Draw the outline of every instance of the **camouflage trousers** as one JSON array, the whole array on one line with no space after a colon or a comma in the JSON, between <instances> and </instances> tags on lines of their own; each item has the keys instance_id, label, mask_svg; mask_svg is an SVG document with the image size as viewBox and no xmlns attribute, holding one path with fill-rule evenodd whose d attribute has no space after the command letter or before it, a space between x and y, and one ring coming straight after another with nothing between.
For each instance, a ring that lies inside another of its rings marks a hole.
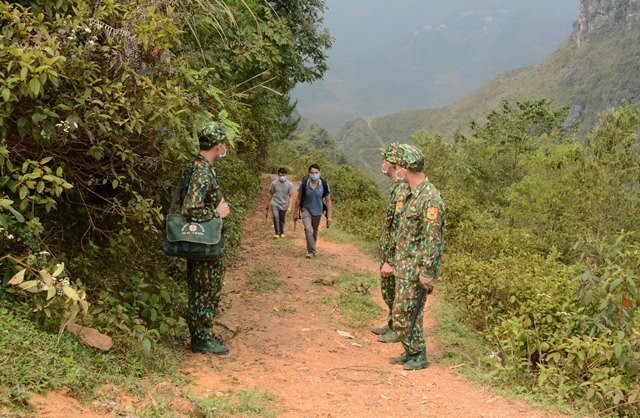
<instances>
[{"instance_id":1,"label":"camouflage trousers","mask_svg":"<svg viewBox=\"0 0 640 418\"><path fill-rule=\"evenodd\" d=\"M396 278L396 291L392 314L393 329L399 336L406 352L410 354L415 354L424 351L426 354L426 343L423 331L424 307L424 303L418 306L419 297L421 293L422 287L418 280L411 280L403 278ZM412 317L417 308L418 310L415 325L411 331L411 325ZM426 302L426 293L424 301Z\"/></svg>"},{"instance_id":2,"label":"camouflage trousers","mask_svg":"<svg viewBox=\"0 0 640 418\"><path fill-rule=\"evenodd\" d=\"M381 277L381 291L383 299L385 303L388 307L389 311L387 319L389 327L393 330L392 319L392 315L395 296L396 288L396 279L394 275L389 277Z\"/></svg>"},{"instance_id":3,"label":"camouflage trousers","mask_svg":"<svg viewBox=\"0 0 640 418\"><path fill-rule=\"evenodd\" d=\"M222 260L209 261L187 260L188 305L186 322L187 322L191 337L191 342L199 342L206 341L213 338L213 322L216 315L220 296L225 268Z\"/></svg>"}]
</instances>

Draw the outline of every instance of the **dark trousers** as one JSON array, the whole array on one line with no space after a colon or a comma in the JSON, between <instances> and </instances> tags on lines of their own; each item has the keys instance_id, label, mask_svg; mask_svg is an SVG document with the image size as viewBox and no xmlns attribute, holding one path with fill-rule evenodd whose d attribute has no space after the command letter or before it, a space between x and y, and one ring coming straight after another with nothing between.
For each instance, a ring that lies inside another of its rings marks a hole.
<instances>
[{"instance_id":1,"label":"dark trousers","mask_svg":"<svg viewBox=\"0 0 640 418\"><path fill-rule=\"evenodd\" d=\"M284 235L284 229L287 210L281 210L273 206L271 206L273 217L273 222L276 235Z\"/></svg>"}]
</instances>

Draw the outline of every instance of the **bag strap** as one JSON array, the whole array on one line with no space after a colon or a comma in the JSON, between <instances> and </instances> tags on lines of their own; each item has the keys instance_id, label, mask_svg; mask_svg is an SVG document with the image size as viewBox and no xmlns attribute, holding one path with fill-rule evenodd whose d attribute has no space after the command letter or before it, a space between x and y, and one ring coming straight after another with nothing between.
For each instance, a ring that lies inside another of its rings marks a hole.
<instances>
[{"instance_id":1,"label":"bag strap","mask_svg":"<svg viewBox=\"0 0 640 418\"><path fill-rule=\"evenodd\" d=\"M320 179L322 183L323 189L323 193L322 197L324 198L325 197L329 194L329 189L328 184L324 178L320 178Z\"/></svg>"},{"instance_id":2,"label":"bag strap","mask_svg":"<svg viewBox=\"0 0 640 418\"><path fill-rule=\"evenodd\" d=\"M169 213L174 213L175 206L179 197L180 191L183 185L182 184L178 184L174 192L169 209Z\"/></svg>"}]
</instances>

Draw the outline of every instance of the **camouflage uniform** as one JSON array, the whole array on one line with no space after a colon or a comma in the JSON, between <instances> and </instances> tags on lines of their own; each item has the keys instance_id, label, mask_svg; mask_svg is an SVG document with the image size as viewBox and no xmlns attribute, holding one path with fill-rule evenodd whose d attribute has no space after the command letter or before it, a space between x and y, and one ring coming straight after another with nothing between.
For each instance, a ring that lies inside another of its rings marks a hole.
<instances>
[{"instance_id":1,"label":"camouflage uniform","mask_svg":"<svg viewBox=\"0 0 640 418\"><path fill-rule=\"evenodd\" d=\"M395 235L397 230L400 215L402 211L405 200L410 191L408 186L405 182L395 181L392 186L389 195L381 237L379 254L380 258L380 267L386 262L393 266L396 249L396 239ZM396 289L396 279L394 275L389 277L381 277L381 287L382 297L389 309L388 319L387 317L388 326L393 330L392 321L392 312ZM398 144L390 144L382 153L383 159L392 164L396 164L395 150Z\"/></svg>"},{"instance_id":2,"label":"camouflage uniform","mask_svg":"<svg viewBox=\"0 0 640 418\"><path fill-rule=\"evenodd\" d=\"M187 322L189 329L192 343L205 342L213 339L213 322L219 302L225 268L223 259L209 261L187 260L188 307L187 314ZM184 173L182 183L182 212L185 217L199 222L221 216L216 209L222 198L221 192L213 165L203 156L199 155L190 167ZM216 143L215 135L210 142ZM201 132L201 139L203 134L204 128Z\"/></svg>"},{"instance_id":3,"label":"camouflage uniform","mask_svg":"<svg viewBox=\"0 0 640 418\"><path fill-rule=\"evenodd\" d=\"M422 352L426 354L426 344L423 332L423 313L424 303L419 303L421 294L426 299L426 294L419 280L420 275L435 279L439 277L440 259L443 251L444 241L445 206L438 190L425 178L407 197L398 228L394 269L397 279L397 284L393 315L394 331L400 335L405 352L411 355ZM412 318L416 314L415 326L411 329ZM411 163L404 168L412 169ZM411 162L411 156L405 157Z\"/></svg>"}]
</instances>

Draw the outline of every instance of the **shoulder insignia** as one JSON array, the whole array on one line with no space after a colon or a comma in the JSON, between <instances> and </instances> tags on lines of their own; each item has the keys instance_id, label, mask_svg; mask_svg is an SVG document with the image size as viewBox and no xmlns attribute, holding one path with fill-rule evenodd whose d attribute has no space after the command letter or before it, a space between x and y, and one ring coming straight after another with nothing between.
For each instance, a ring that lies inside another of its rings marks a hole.
<instances>
[{"instance_id":1,"label":"shoulder insignia","mask_svg":"<svg viewBox=\"0 0 640 418\"><path fill-rule=\"evenodd\" d=\"M404 202L396 202L395 209L395 213L397 214L401 213L404 206Z\"/></svg>"},{"instance_id":2,"label":"shoulder insignia","mask_svg":"<svg viewBox=\"0 0 640 418\"><path fill-rule=\"evenodd\" d=\"M438 208L436 207L428 207L426 213L426 217L427 219L432 221L437 219L438 217Z\"/></svg>"}]
</instances>

